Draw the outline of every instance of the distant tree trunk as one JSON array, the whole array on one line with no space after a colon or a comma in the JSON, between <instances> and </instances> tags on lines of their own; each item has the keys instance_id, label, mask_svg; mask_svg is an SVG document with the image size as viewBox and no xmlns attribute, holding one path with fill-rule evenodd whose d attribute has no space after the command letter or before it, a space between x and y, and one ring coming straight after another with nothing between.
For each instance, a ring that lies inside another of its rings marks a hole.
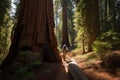
<instances>
[{"instance_id":1,"label":"distant tree trunk","mask_svg":"<svg viewBox=\"0 0 120 80\"><path fill-rule=\"evenodd\" d=\"M101 30L101 32L105 32L105 26L104 28L105 25L103 21L104 21L104 11L103 6L103 2L99 0L99 4L100 8L99 12L100 14L100 20L101 24L100 22Z\"/></svg>"},{"instance_id":2,"label":"distant tree trunk","mask_svg":"<svg viewBox=\"0 0 120 80\"><path fill-rule=\"evenodd\" d=\"M82 42L82 46L83 52L82 52L84 55L85 51L85 40L84 36L85 37L83 32L82 38L83 36Z\"/></svg>"},{"instance_id":3,"label":"distant tree trunk","mask_svg":"<svg viewBox=\"0 0 120 80\"><path fill-rule=\"evenodd\" d=\"M110 26L108 24L108 6L109 0L105 0L105 7L104 20L105 22L103 23L105 24L104 27L104 29L105 27L104 32L108 32L106 31L110 30Z\"/></svg>"},{"instance_id":4,"label":"distant tree trunk","mask_svg":"<svg viewBox=\"0 0 120 80\"><path fill-rule=\"evenodd\" d=\"M74 48L75 44L76 30L75 32L74 26L75 28L73 20L74 18L73 17L74 13L73 9L75 8L74 5L75 5L75 1L73 0L67 0L67 16L68 14L67 18L68 24L67 22L68 26L67 24L68 28L69 40L71 48Z\"/></svg>"},{"instance_id":5,"label":"distant tree trunk","mask_svg":"<svg viewBox=\"0 0 120 80\"><path fill-rule=\"evenodd\" d=\"M88 17L86 21L87 21L88 32L89 36L88 35L89 39L88 48L88 52L92 51L92 45L93 43L99 35L100 33L99 19L99 7L98 0L92 0L89 2L86 0L87 4L88 2L87 6L87 10L86 14L87 12L87 17Z\"/></svg>"},{"instance_id":6,"label":"distant tree trunk","mask_svg":"<svg viewBox=\"0 0 120 80\"><path fill-rule=\"evenodd\" d=\"M62 9L63 7L62 12L62 22L63 20L62 29L62 45L61 45L62 47L65 43L69 48L70 46L68 34L68 30L67 21L67 10L66 12L67 8L67 5L66 7L67 3L66 0L62 0L61 3L62 1Z\"/></svg>"},{"instance_id":7,"label":"distant tree trunk","mask_svg":"<svg viewBox=\"0 0 120 80\"><path fill-rule=\"evenodd\" d=\"M7 56L4 60L2 64L2 67L5 67L12 63L13 61L19 53L20 50L24 51L29 50L33 52L37 52L39 53L43 52L44 61L55 62L61 62L61 59L58 53L57 46L56 37L55 39L54 30L54 26L53 9L53 0L21 0L21 6L19 15L18 22L16 26L14 34L14 39L13 37L12 43L10 47L9 52Z\"/></svg>"},{"instance_id":8,"label":"distant tree trunk","mask_svg":"<svg viewBox=\"0 0 120 80\"><path fill-rule=\"evenodd\" d=\"M118 0L116 5L116 16L118 16L118 18L115 20L116 21L116 30L115 31L117 32L120 33L120 0L119 1ZM119 15L119 16L118 15Z\"/></svg>"},{"instance_id":9,"label":"distant tree trunk","mask_svg":"<svg viewBox=\"0 0 120 80\"><path fill-rule=\"evenodd\" d=\"M117 30L116 21L116 11L117 13L116 8L116 1L113 1L113 8L112 6L113 10L113 24L114 28L112 29L116 32L119 32L118 28Z\"/></svg>"}]
</instances>

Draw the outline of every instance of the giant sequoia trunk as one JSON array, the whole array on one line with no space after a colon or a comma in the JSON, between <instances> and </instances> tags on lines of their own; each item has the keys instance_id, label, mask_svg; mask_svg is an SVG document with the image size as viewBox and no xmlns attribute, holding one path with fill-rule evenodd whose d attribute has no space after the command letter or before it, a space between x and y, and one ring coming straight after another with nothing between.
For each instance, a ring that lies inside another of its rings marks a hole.
<instances>
[{"instance_id":1,"label":"giant sequoia trunk","mask_svg":"<svg viewBox=\"0 0 120 80\"><path fill-rule=\"evenodd\" d=\"M62 1L62 9L63 7L62 12L62 23L63 21L62 28L62 47L65 43L69 48L70 45L68 36L68 32L67 19L67 10L66 12L67 6L66 7L67 3L66 0L62 0L61 3Z\"/></svg>"},{"instance_id":2,"label":"giant sequoia trunk","mask_svg":"<svg viewBox=\"0 0 120 80\"><path fill-rule=\"evenodd\" d=\"M54 26L53 9L53 0L21 0L21 6L19 15L18 22L15 29L13 37L12 44L11 44L9 52L7 56L3 62L2 67L6 66L12 62L16 57L19 53L19 51L30 51L40 53L44 54L42 56L44 59L44 61L55 62L60 62L61 60L60 56L59 56L57 48L57 44L56 39L54 33Z\"/></svg>"}]
</instances>

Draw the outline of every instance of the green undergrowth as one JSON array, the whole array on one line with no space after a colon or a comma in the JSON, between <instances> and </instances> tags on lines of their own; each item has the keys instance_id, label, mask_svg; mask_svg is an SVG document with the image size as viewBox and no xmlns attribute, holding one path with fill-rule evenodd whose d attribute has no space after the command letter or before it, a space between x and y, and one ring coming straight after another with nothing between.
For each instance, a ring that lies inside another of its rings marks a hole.
<instances>
[{"instance_id":1,"label":"green undergrowth","mask_svg":"<svg viewBox=\"0 0 120 80\"><path fill-rule=\"evenodd\" d=\"M95 69L98 68L96 69L101 68L103 69L103 70L108 72L112 74L118 74L116 73L120 71L120 54L113 51L108 51L105 53L103 53L99 54L101 53L98 54L93 52L82 55L83 54L79 55L78 55L74 58L81 60L78 62L82 62L85 63L85 67L92 67L90 68L94 67Z\"/></svg>"},{"instance_id":2,"label":"green undergrowth","mask_svg":"<svg viewBox=\"0 0 120 80\"><path fill-rule=\"evenodd\" d=\"M35 71L35 69L39 68L40 65L42 64L39 61L38 62L37 61L29 64L24 64L24 65L20 63L15 63L10 66L6 72L10 72L6 74L6 77L8 75L9 80L35 80L35 72L34 71ZM9 73L11 73L10 75ZM8 74L9 74L9 75Z\"/></svg>"}]
</instances>

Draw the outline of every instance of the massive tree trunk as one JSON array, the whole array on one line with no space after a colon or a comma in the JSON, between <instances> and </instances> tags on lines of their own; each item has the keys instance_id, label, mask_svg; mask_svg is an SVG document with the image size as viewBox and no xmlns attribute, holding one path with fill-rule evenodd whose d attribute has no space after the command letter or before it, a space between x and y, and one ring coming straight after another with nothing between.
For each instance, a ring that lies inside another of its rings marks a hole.
<instances>
[{"instance_id":1,"label":"massive tree trunk","mask_svg":"<svg viewBox=\"0 0 120 80\"><path fill-rule=\"evenodd\" d=\"M18 22L15 29L14 33L14 37L11 44L9 52L7 56L3 62L2 65L4 67L11 63L16 57L19 53L19 51L28 51L28 50L33 52L42 53L43 55L44 61L55 62L60 62L61 60L60 56L59 56L57 48L57 44L56 39L54 33L54 26L53 9L53 0L21 0L21 6L19 15Z\"/></svg>"},{"instance_id":2,"label":"massive tree trunk","mask_svg":"<svg viewBox=\"0 0 120 80\"><path fill-rule=\"evenodd\" d=\"M99 7L98 0L90 0L90 2L89 2L86 0L87 5L86 8L87 9L86 12L87 16L86 20L87 24L86 24L88 28L88 32L89 36L88 34L89 39L88 48L88 52L92 51L92 45L93 43L99 35L100 33L99 19Z\"/></svg>"},{"instance_id":3,"label":"massive tree trunk","mask_svg":"<svg viewBox=\"0 0 120 80\"><path fill-rule=\"evenodd\" d=\"M62 45L61 45L62 47L65 43L69 48L70 46L68 35L68 31L67 20L67 10L66 12L67 8L67 5L66 7L67 3L66 0L61 0L62 4L62 9L63 7L62 12L62 22L63 20L62 29Z\"/></svg>"}]
</instances>

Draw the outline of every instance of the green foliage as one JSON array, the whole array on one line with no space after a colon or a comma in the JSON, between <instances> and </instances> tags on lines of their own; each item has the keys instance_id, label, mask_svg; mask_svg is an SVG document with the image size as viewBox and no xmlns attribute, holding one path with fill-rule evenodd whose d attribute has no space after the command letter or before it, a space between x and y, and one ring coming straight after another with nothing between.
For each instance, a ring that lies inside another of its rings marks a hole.
<instances>
[{"instance_id":1,"label":"green foliage","mask_svg":"<svg viewBox=\"0 0 120 80\"><path fill-rule=\"evenodd\" d=\"M84 3L82 2L85 2L81 0L81 2L80 0L76 7L76 9L74 13L74 23L75 27L74 28L77 34L76 37L75 41L76 41L78 47L82 47L81 46L83 42L83 40L86 44L88 40L88 35L87 30L85 26L85 19L84 21L85 17L85 14L83 14L85 9L84 9L83 5L84 7Z\"/></svg>"},{"instance_id":2,"label":"green foliage","mask_svg":"<svg viewBox=\"0 0 120 80\"><path fill-rule=\"evenodd\" d=\"M73 18L74 20L73 16L75 11L74 12L75 7L74 7L75 5L75 1L71 0L67 0L67 5L68 3L67 8L67 19L68 21L67 22L69 35L69 39L71 47L74 47L75 46L74 42L75 44L76 31L74 29L75 25L74 27Z\"/></svg>"},{"instance_id":3,"label":"green foliage","mask_svg":"<svg viewBox=\"0 0 120 80\"><path fill-rule=\"evenodd\" d=\"M34 62L31 62L33 63L22 65L24 64L18 63L14 63L12 66L12 68L15 68L14 69L14 70L12 75L11 76L12 79L15 80L35 80L35 73L32 71L34 70L40 66L42 64L38 61ZM10 69L12 70L13 70L13 69Z\"/></svg>"},{"instance_id":4,"label":"green foliage","mask_svg":"<svg viewBox=\"0 0 120 80\"><path fill-rule=\"evenodd\" d=\"M102 34L98 39L102 41L107 41L111 43L113 42L120 41L120 34L112 31L108 31L108 32Z\"/></svg>"},{"instance_id":5,"label":"green foliage","mask_svg":"<svg viewBox=\"0 0 120 80\"><path fill-rule=\"evenodd\" d=\"M33 76L33 72L27 71L29 70L25 67L26 68L22 68L15 72L16 75L14 76L19 80L30 80Z\"/></svg>"},{"instance_id":6,"label":"green foliage","mask_svg":"<svg viewBox=\"0 0 120 80\"><path fill-rule=\"evenodd\" d=\"M10 7L10 0L1 0L0 3L0 27L1 25L4 21L4 18L7 11Z\"/></svg>"},{"instance_id":7,"label":"green foliage","mask_svg":"<svg viewBox=\"0 0 120 80\"><path fill-rule=\"evenodd\" d=\"M92 1L92 0L88 2L89 1L84 0L80 0L76 7L76 9L74 15L74 21L75 29L77 33L77 39L81 40L82 42L82 44L85 44L82 46L86 46L87 44L88 50L89 51L91 51L91 46L96 38L99 34L98 35L99 31L99 26L98 21L99 23L99 19L98 17L94 17L97 16L99 14L97 10L100 10L97 8L98 4L97 6L98 2L96 1ZM77 43L81 43L80 42L77 41ZM95 10L96 12L96 13L94 12ZM94 14L95 16L93 16Z\"/></svg>"},{"instance_id":8,"label":"green foliage","mask_svg":"<svg viewBox=\"0 0 120 80\"><path fill-rule=\"evenodd\" d=\"M116 33L112 31L107 31L109 32L104 33L99 37L97 39L94 43L93 46L93 51L96 53L104 53L109 50L118 49L120 49L119 45L120 43L120 34Z\"/></svg>"},{"instance_id":9,"label":"green foliage","mask_svg":"<svg viewBox=\"0 0 120 80\"><path fill-rule=\"evenodd\" d=\"M10 44L10 36L12 28L12 21L10 20L8 15L6 15L4 22L5 23L1 26L0 24L0 58L3 58L1 60L7 55L5 54L9 52L8 51Z\"/></svg>"},{"instance_id":10,"label":"green foliage","mask_svg":"<svg viewBox=\"0 0 120 80\"><path fill-rule=\"evenodd\" d=\"M104 53L112 47L110 45L109 42L96 41L95 41L93 45L93 51L96 53Z\"/></svg>"},{"instance_id":11,"label":"green foliage","mask_svg":"<svg viewBox=\"0 0 120 80\"><path fill-rule=\"evenodd\" d=\"M11 0L3 0L1 1L0 2L0 62L3 60L6 55L6 54L8 51L8 50L10 43L10 34L11 30L12 22L10 19L10 4Z\"/></svg>"}]
</instances>

